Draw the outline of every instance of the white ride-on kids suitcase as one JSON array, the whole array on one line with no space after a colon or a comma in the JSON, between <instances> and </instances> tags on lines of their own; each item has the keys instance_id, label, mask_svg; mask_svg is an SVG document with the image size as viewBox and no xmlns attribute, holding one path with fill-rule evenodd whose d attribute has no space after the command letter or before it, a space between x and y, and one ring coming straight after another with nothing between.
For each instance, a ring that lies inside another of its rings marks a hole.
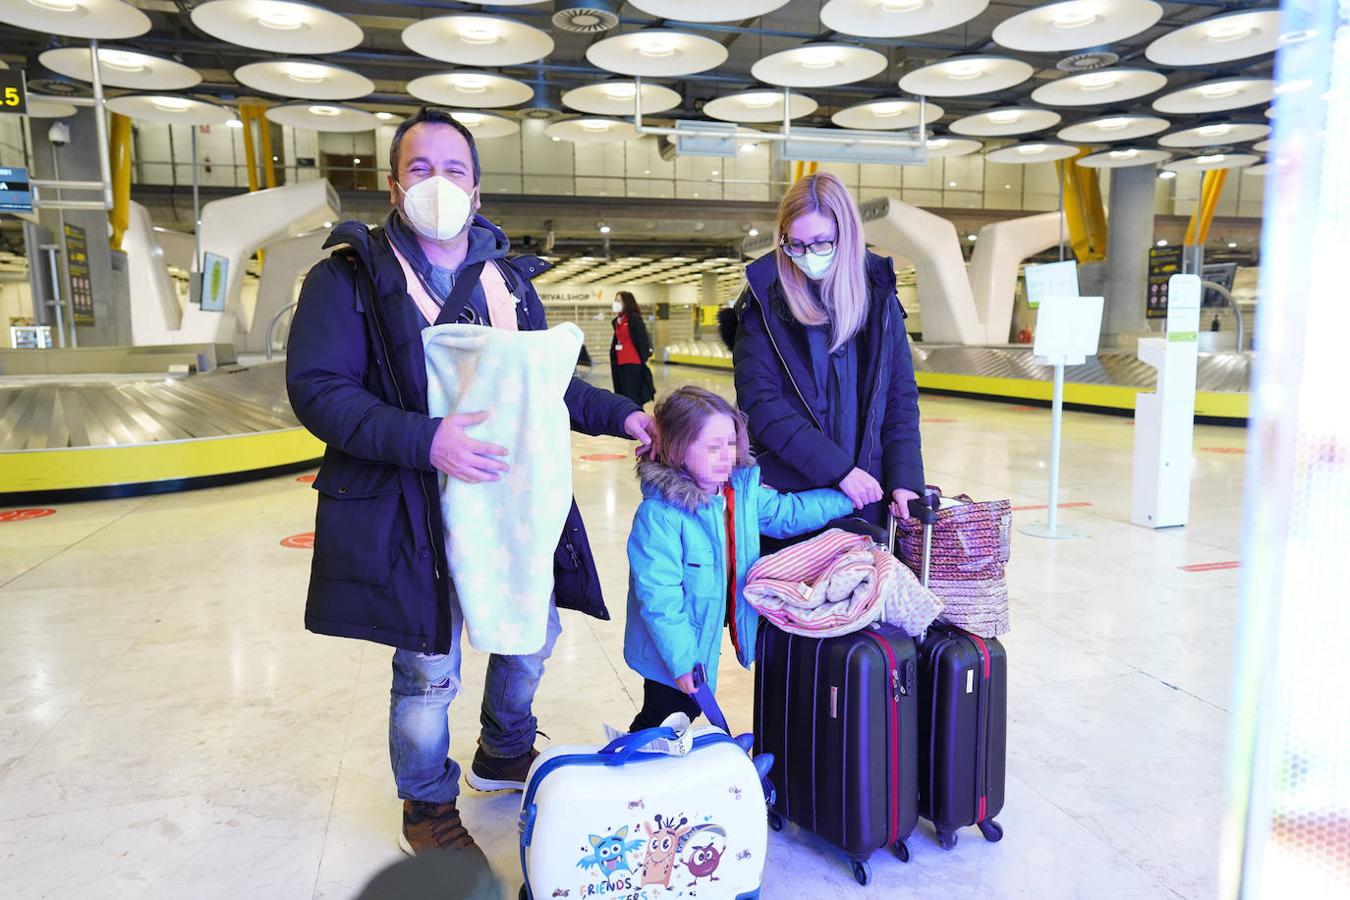
<instances>
[{"instance_id":1,"label":"white ride-on kids suitcase","mask_svg":"<svg viewBox=\"0 0 1350 900\"><path fill-rule=\"evenodd\" d=\"M679 713L661 727L619 736L605 746L551 748L536 760L527 779L520 815L520 856L525 882L519 896L536 900L607 898L611 900L746 900L759 897L767 843L766 794L772 793L764 778L772 764L772 756L750 757L752 734L733 739L699 670L699 703L714 726L675 730L688 721Z\"/></svg>"}]
</instances>

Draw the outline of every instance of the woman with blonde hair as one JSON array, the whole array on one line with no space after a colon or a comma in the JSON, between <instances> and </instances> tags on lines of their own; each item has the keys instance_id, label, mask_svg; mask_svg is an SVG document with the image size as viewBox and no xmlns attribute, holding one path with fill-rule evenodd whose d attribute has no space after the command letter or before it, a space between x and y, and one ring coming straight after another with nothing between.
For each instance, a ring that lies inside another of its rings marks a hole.
<instances>
[{"instance_id":1,"label":"woman with blonde hair","mask_svg":"<svg viewBox=\"0 0 1350 900\"><path fill-rule=\"evenodd\" d=\"M924 491L917 387L891 260L867 251L856 201L837 177L824 172L801 179L789 189L779 207L776 250L747 266L747 286L735 308L733 357L738 406L745 411L764 482L787 492L837 485L861 509L862 518L883 526L888 505L897 515L907 515L907 502Z\"/></svg>"}]
</instances>

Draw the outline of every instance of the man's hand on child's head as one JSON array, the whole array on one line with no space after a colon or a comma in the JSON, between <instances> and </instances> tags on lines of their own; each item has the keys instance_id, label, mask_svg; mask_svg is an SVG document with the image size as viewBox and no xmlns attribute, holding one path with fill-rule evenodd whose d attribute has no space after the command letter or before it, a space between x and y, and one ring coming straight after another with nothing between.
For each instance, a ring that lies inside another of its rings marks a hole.
<instances>
[{"instance_id":1,"label":"man's hand on child's head","mask_svg":"<svg viewBox=\"0 0 1350 900\"><path fill-rule=\"evenodd\" d=\"M650 415L642 411L632 412L625 420L624 427L626 433L639 443L634 454L640 457L649 455L653 451L655 430L653 419Z\"/></svg>"}]
</instances>

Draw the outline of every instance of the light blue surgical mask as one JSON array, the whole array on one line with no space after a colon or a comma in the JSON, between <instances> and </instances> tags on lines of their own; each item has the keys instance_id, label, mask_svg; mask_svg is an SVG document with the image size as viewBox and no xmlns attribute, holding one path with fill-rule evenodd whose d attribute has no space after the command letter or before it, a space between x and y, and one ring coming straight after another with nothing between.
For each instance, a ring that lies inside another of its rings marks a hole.
<instances>
[{"instance_id":1,"label":"light blue surgical mask","mask_svg":"<svg viewBox=\"0 0 1350 900\"><path fill-rule=\"evenodd\" d=\"M813 280L819 280L827 274L832 266L836 252L835 248L831 248L826 254L817 254L809 251L799 257L789 257L799 270Z\"/></svg>"}]
</instances>

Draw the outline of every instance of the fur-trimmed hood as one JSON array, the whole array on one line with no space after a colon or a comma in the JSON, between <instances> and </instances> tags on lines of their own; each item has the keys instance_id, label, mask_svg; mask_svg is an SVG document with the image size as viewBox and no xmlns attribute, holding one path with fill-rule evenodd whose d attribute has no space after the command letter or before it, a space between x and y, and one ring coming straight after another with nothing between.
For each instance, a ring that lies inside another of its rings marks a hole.
<instances>
[{"instance_id":1,"label":"fur-trimmed hood","mask_svg":"<svg viewBox=\"0 0 1350 900\"><path fill-rule=\"evenodd\" d=\"M636 466L644 497L654 496L691 513L710 501L711 497L689 475L664 463L650 459L641 459Z\"/></svg>"}]
</instances>

